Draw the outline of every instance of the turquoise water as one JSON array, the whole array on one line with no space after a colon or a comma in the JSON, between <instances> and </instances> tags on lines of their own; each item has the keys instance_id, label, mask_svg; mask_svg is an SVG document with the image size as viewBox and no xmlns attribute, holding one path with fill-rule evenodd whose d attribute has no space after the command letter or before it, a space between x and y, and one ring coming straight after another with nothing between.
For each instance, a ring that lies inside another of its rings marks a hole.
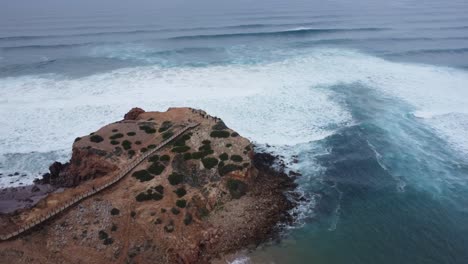
<instances>
[{"instance_id":1,"label":"turquoise water","mask_svg":"<svg viewBox=\"0 0 468 264\"><path fill-rule=\"evenodd\" d=\"M0 187L29 184L54 161L69 159L72 140L120 118L132 107L138 106L148 110L163 110L171 106L189 106L203 109L224 119L228 125L256 143L258 147L281 155L290 167L303 173L298 182L303 201L293 212L295 223L285 229L282 240L266 244L254 251L240 254L236 262L263 263L468 263L468 41L468 4L464 1L352 1L238 1L234 2L204 1L185 3L181 1L139 1L130 4L124 1L34 1L0 2ZM20 176L7 176L20 171Z\"/></svg>"}]
</instances>

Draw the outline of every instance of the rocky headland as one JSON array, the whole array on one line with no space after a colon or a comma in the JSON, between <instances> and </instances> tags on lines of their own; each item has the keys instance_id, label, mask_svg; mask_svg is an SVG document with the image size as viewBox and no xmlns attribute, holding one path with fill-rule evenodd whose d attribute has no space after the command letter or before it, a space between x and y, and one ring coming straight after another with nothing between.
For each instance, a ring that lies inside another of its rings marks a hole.
<instances>
[{"instance_id":1,"label":"rocky headland","mask_svg":"<svg viewBox=\"0 0 468 264\"><path fill-rule=\"evenodd\" d=\"M226 126L223 121L202 111L189 108L171 108L164 112L147 112L135 107L122 120L105 126L90 135L77 138L73 144L71 160L67 164L53 163L48 174L20 194L22 199L28 199L28 195L37 199L27 206L20 207L13 212L0 214L0 229L5 234L29 225L31 228L14 237L0 242L0 262L5 263L209 263L229 253L261 243L278 233L278 224L291 221L288 211L296 205L285 194L294 190L293 179L276 166L277 158L265 153L256 153L251 142ZM113 184L70 206L63 205L116 179L131 162L146 154L150 155L123 177ZM38 217L61 208L60 213L37 225L31 225ZM197 124L159 149L159 144L185 128L190 124Z\"/></svg>"}]
</instances>

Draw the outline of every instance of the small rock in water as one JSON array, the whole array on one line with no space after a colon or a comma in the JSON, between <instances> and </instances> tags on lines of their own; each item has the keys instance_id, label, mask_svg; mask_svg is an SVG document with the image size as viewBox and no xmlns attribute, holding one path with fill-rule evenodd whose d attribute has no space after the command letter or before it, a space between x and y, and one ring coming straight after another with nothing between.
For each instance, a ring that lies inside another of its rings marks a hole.
<instances>
[{"instance_id":1,"label":"small rock in water","mask_svg":"<svg viewBox=\"0 0 468 264\"><path fill-rule=\"evenodd\" d=\"M19 172L15 172L14 175L14 176L18 176L20 173Z\"/></svg>"}]
</instances>

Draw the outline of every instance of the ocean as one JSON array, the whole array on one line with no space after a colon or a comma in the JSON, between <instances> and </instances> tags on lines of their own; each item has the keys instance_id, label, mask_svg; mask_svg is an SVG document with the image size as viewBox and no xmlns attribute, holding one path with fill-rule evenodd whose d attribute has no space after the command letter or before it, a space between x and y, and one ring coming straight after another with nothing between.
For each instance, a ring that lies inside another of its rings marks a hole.
<instances>
[{"instance_id":1,"label":"ocean","mask_svg":"<svg viewBox=\"0 0 468 264\"><path fill-rule=\"evenodd\" d=\"M97 1L18 0L0 2L0 188L27 185L44 172L53 161L67 161L71 154L71 144L76 137L88 134L108 123L121 119L130 108L137 106L150 111L163 111L172 105L199 108L223 119L227 125L254 142L261 149L280 155L290 167L303 175L296 180L303 202L292 212L295 222L285 227L280 240L271 241L254 250L240 253L234 263L326 263L417 264L468 263L468 2L460 0L332 1L264 1L148 1L101 0Z\"/></svg>"}]
</instances>

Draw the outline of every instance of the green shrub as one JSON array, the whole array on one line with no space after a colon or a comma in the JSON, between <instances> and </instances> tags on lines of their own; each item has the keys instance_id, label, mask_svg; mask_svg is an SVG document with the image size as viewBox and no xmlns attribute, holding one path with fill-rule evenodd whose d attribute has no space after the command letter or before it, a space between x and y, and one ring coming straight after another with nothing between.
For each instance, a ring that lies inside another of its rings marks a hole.
<instances>
[{"instance_id":1,"label":"green shrub","mask_svg":"<svg viewBox=\"0 0 468 264\"><path fill-rule=\"evenodd\" d=\"M147 146L148 149L152 149L156 148L156 145L155 144L151 144Z\"/></svg>"},{"instance_id":2,"label":"green shrub","mask_svg":"<svg viewBox=\"0 0 468 264\"><path fill-rule=\"evenodd\" d=\"M251 147L249 145L245 147L246 152L247 151L250 151L251 149Z\"/></svg>"},{"instance_id":3,"label":"green shrub","mask_svg":"<svg viewBox=\"0 0 468 264\"><path fill-rule=\"evenodd\" d=\"M130 136L135 136L136 134L136 132L128 132L127 135Z\"/></svg>"},{"instance_id":4,"label":"green shrub","mask_svg":"<svg viewBox=\"0 0 468 264\"><path fill-rule=\"evenodd\" d=\"M170 156L168 155L164 155L160 157L160 161L166 162L164 161L170 161Z\"/></svg>"},{"instance_id":5,"label":"green shrub","mask_svg":"<svg viewBox=\"0 0 468 264\"><path fill-rule=\"evenodd\" d=\"M154 177L154 176L150 174L147 170L141 170L133 173L132 176L139 180L141 181L139 182L143 182L152 180Z\"/></svg>"},{"instance_id":6,"label":"green shrub","mask_svg":"<svg viewBox=\"0 0 468 264\"><path fill-rule=\"evenodd\" d=\"M152 164L148 167L147 171L154 175L160 175L164 170L165 168L166 167L158 162L156 162Z\"/></svg>"},{"instance_id":7,"label":"green shrub","mask_svg":"<svg viewBox=\"0 0 468 264\"><path fill-rule=\"evenodd\" d=\"M243 160L243 158L239 155L232 155L230 159L235 162L242 162Z\"/></svg>"},{"instance_id":8,"label":"green shrub","mask_svg":"<svg viewBox=\"0 0 468 264\"><path fill-rule=\"evenodd\" d=\"M137 153L133 150L128 150L127 154L128 152L128 156L132 157Z\"/></svg>"},{"instance_id":9,"label":"green shrub","mask_svg":"<svg viewBox=\"0 0 468 264\"><path fill-rule=\"evenodd\" d=\"M222 167L219 167L219 173L222 177L223 176L233 171L240 170L244 169L241 166L233 164L228 164Z\"/></svg>"},{"instance_id":10,"label":"green shrub","mask_svg":"<svg viewBox=\"0 0 468 264\"><path fill-rule=\"evenodd\" d=\"M225 146L229 148L233 146L232 145L231 143L227 143L229 144L225 144L227 145Z\"/></svg>"},{"instance_id":11,"label":"green shrub","mask_svg":"<svg viewBox=\"0 0 468 264\"><path fill-rule=\"evenodd\" d=\"M147 148L143 147L143 149L142 147L140 151L143 153L147 152L149 150Z\"/></svg>"},{"instance_id":12,"label":"green shrub","mask_svg":"<svg viewBox=\"0 0 468 264\"><path fill-rule=\"evenodd\" d=\"M200 158L204 157L203 153L201 152L195 152L191 154L193 160L194 159L202 159Z\"/></svg>"},{"instance_id":13,"label":"green shrub","mask_svg":"<svg viewBox=\"0 0 468 264\"><path fill-rule=\"evenodd\" d=\"M112 216L113 215L119 215L120 211L120 210L116 208L112 208L110 212Z\"/></svg>"},{"instance_id":14,"label":"green shrub","mask_svg":"<svg viewBox=\"0 0 468 264\"><path fill-rule=\"evenodd\" d=\"M117 231L118 228L116 224L112 224L111 231L113 232Z\"/></svg>"},{"instance_id":15,"label":"green shrub","mask_svg":"<svg viewBox=\"0 0 468 264\"><path fill-rule=\"evenodd\" d=\"M136 201L141 202L151 200L159 201L160 200L163 198L163 194L162 194L158 192L152 192L151 190L147 190L149 191L139 193L136 197L135 196Z\"/></svg>"},{"instance_id":16,"label":"green shrub","mask_svg":"<svg viewBox=\"0 0 468 264\"><path fill-rule=\"evenodd\" d=\"M192 154L190 153L184 153L184 157L183 155L184 160L188 160L192 159Z\"/></svg>"},{"instance_id":17,"label":"green shrub","mask_svg":"<svg viewBox=\"0 0 468 264\"><path fill-rule=\"evenodd\" d=\"M225 161L229 159L229 157L227 153L221 153L223 154L219 155L220 160Z\"/></svg>"},{"instance_id":18,"label":"green shrub","mask_svg":"<svg viewBox=\"0 0 468 264\"><path fill-rule=\"evenodd\" d=\"M245 163L244 162L242 166L245 168L249 167L250 165L250 163L248 162Z\"/></svg>"},{"instance_id":19,"label":"green shrub","mask_svg":"<svg viewBox=\"0 0 468 264\"><path fill-rule=\"evenodd\" d=\"M125 139L122 143L122 147L126 150L132 149L131 148L132 143L130 141L126 140Z\"/></svg>"},{"instance_id":20,"label":"green shrub","mask_svg":"<svg viewBox=\"0 0 468 264\"><path fill-rule=\"evenodd\" d=\"M171 131L166 131L168 132L163 133L162 137L164 138L162 139L167 139L173 136L175 134Z\"/></svg>"},{"instance_id":21,"label":"green shrub","mask_svg":"<svg viewBox=\"0 0 468 264\"><path fill-rule=\"evenodd\" d=\"M172 127L172 123L169 121L164 121L161 125L161 126L158 131L162 133L163 132L167 130L171 127Z\"/></svg>"},{"instance_id":22,"label":"green shrub","mask_svg":"<svg viewBox=\"0 0 468 264\"><path fill-rule=\"evenodd\" d=\"M131 211L131 214L130 214L133 219L136 215L136 212L135 211Z\"/></svg>"},{"instance_id":23,"label":"green shrub","mask_svg":"<svg viewBox=\"0 0 468 264\"><path fill-rule=\"evenodd\" d=\"M112 140L109 142L113 145L117 145L121 143L120 142L116 140Z\"/></svg>"},{"instance_id":24,"label":"green shrub","mask_svg":"<svg viewBox=\"0 0 468 264\"><path fill-rule=\"evenodd\" d=\"M211 141L209 140L204 140L203 139L202 144L206 145L210 145L211 143Z\"/></svg>"},{"instance_id":25,"label":"green shrub","mask_svg":"<svg viewBox=\"0 0 468 264\"><path fill-rule=\"evenodd\" d=\"M211 128L214 130L224 130L228 128L223 121L219 121Z\"/></svg>"},{"instance_id":26,"label":"green shrub","mask_svg":"<svg viewBox=\"0 0 468 264\"><path fill-rule=\"evenodd\" d=\"M168 179L171 185L176 185L182 183L184 180L184 175L177 173L174 172L169 175Z\"/></svg>"},{"instance_id":27,"label":"green shrub","mask_svg":"<svg viewBox=\"0 0 468 264\"><path fill-rule=\"evenodd\" d=\"M177 194L176 195L180 198L186 195L187 192L186 191L183 187L181 187L177 189L173 192Z\"/></svg>"},{"instance_id":28,"label":"green shrub","mask_svg":"<svg viewBox=\"0 0 468 264\"><path fill-rule=\"evenodd\" d=\"M173 208L172 206L171 211L174 215L178 215L180 212L180 210L174 207Z\"/></svg>"},{"instance_id":29,"label":"green shrub","mask_svg":"<svg viewBox=\"0 0 468 264\"><path fill-rule=\"evenodd\" d=\"M179 147L175 147L170 151L177 153L182 153L187 151L190 150L190 147L186 146L177 146Z\"/></svg>"},{"instance_id":30,"label":"green shrub","mask_svg":"<svg viewBox=\"0 0 468 264\"><path fill-rule=\"evenodd\" d=\"M113 244L114 241L113 238L109 238L111 237L104 239L103 244L105 245L109 245Z\"/></svg>"},{"instance_id":31,"label":"green shrub","mask_svg":"<svg viewBox=\"0 0 468 264\"><path fill-rule=\"evenodd\" d=\"M76 137L78 138L75 138L74 142L77 142L81 140L81 137Z\"/></svg>"},{"instance_id":32,"label":"green shrub","mask_svg":"<svg viewBox=\"0 0 468 264\"><path fill-rule=\"evenodd\" d=\"M202 161L203 164L206 169L210 169L215 167L218 163L218 160L216 158L208 157L207 158L203 158Z\"/></svg>"},{"instance_id":33,"label":"green shrub","mask_svg":"<svg viewBox=\"0 0 468 264\"><path fill-rule=\"evenodd\" d=\"M137 145L141 145L143 143L140 141L135 141L136 146Z\"/></svg>"},{"instance_id":34,"label":"green shrub","mask_svg":"<svg viewBox=\"0 0 468 264\"><path fill-rule=\"evenodd\" d=\"M226 185L230 193L233 198L238 199L244 195L246 193L247 189L247 185L243 182L239 180L235 179L228 179Z\"/></svg>"},{"instance_id":35,"label":"green shrub","mask_svg":"<svg viewBox=\"0 0 468 264\"><path fill-rule=\"evenodd\" d=\"M211 138L212 137L217 138L227 138L231 135L230 134L228 131L216 130L215 130L210 133Z\"/></svg>"},{"instance_id":36,"label":"green shrub","mask_svg":"<svg viewBox=\"0 0 468 264\"><path fill-rule=\"evenodd\" d=\"M161 225L163 221L159 218L156 218L155 222L153 223L159 225L160 223Z\"/></svg>"},{"instance_id":37,"label":"green shrub","mask_svg":"<svg viewBox=\"0 0 468 264\"><path fill-rule=\"evenodd\" d=\"M125 136L121 133L117 133L113 135L109 138L113 140L115 139L122 138Z\"/></svg>"},{"instance_id":38,"label":"green shrub","mask_svg":"<svg viewBox=\"0 0 468 264\"><path fill-rule=\"evenodd\" d=\"M187 201L185 199L181 199L176 201L176 206L180 208L185 208L187 204Z\"/></svg>"},{"instance_id":39,"label":"green shrub","mask_svg":"<svg viewBox=\"0 0 468 264\"><path fill-rule=\"evenodd\" d=\"M100 240L103 240L108 238L109 237L107 233L103 230L101 230L98 232L98 236Z\"/></svg>"},{"instance_id":40,"label":"green shrub","mask_svg":"<svg viewBox=\"0 0 468 264\"><path fill-rule=\"evenodd\" d=\"M99 143L103 141L104 140L101 136L97 135L93 135L90 137L90 141L95 143Z\"/></svg>"},{"instance_id":41,"label":"green shrub","mask_svg":"<svg viewBox=\"0 0 468 264\"><path fill-rule=\"evenodd\" d=\"M225 165L224 161L222 161L218 163L218 168L224 167Z\"/></svg>"},{"instance_id":42,"label":"green shrub","mask_svg":"<svg viewBox=\"0 0 468 264\"><path fill-rule=\"evenodd\" d=\"M234 133L231 133L231 137L237 137L240 135L236 132L232 132Z\"/></svg>"},{"instance_id":43,"label":"green shrub","mask_svg":"<svg viewBox=\"0 0 468 264\"><path fill-rule=\"evenodd\" d=\"M164 192L164 187L162 185L158 185L153 188L153 189L161 194L165 193Z\"/></svg>"},{"instance_id":44,"label":"green shrub","mask_svg":"<svg viewBox=\"0 0 468 264\"><path fill-rule=\"evenodd\" d=\"M155 162L159 161L160 158L159 155L154 155L148 158L149 163L150 162Z\"/></svg>"},{"instance_id":45,"label":"green shrub","mask_svg":"<svg viewBox=\"0 0 468 264\"><path fill-rule=\"evenodd\" d=\"M119 129L112 129L112 133L113 131L114 133L119 131L117 130Z\"/></svg>"},{"instance_id":46,"label":"green shrub","mask_svg":"<svg viewBox=\"0 0 468 264\"><path fill-rule=\"evenodd\" d=\"M188 225L192 223L193 218L191 214L189 213L188 212L185 216L183 221L185 225Z\"/></svg>"},{"instance_id":47,"label":"green shrub","mask_svg":"<svg viewBox=\"0 0 468 264\"><path fill-rule=\"evenodd\" d=\"M148 134L152 134L156 133L156 129L152 128L148 128L150 129L145 129L145 132Z\"/></svg>"},{"instance_id":48,"label":"green shrub","mask_svg":"<svg viewBox=\"0 0 468 264\"><path fill-rule=\"evenodd\" d=\"M167 210L165 208L161 208L161 213L166 213Z\"/></svg>"},{"instance_id":49,"label":"green shrub","mask_svg":"<svg viewBox=\"0 0 468 264\"><path fill-rule=\"evenodd\" d=\"M204 152L210 151L211 149L211 145L207 144L203 144L205 145L200 146L198 150Z\"/></svg>"}]
</instances>

